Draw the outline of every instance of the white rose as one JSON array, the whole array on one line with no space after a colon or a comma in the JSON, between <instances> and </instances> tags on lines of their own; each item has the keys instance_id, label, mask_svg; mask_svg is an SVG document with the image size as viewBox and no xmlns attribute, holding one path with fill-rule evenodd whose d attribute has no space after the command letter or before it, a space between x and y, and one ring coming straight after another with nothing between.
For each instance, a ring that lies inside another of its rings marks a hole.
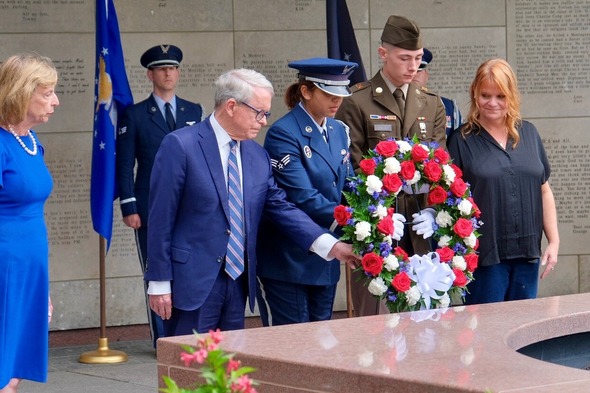
<instances>
[{"instance_id":1,"label":"white rose","mask_svg":"<svg viewBox=\"0 0 590 393\"><path fill-rule=\"evenodd\" d=\"M410 185L416 184L421 178L420 172L417 169L414 174L414 176L411 180L407 180L407 184Z\"/></svg>"},{"instance_id":2,"label":"white rose","mask_svg":"<svg viewBox=\"0 0 590 393\"><path fill-rule=\"evenodd\" d=\"M368 288L369 292L374 295L379 296L383 295L387 290L387 286L384 281L381 277L377 277L370 281Z\"/></svg>"},{"instance_id":3,"label":"white rose","mask_svg":"<svg viewBox=\"0 0 590 393\"><path fill-rule=\"evenodd\" d=\"M468 237L464 238L463 239L465 243L468 247L474 248L476 244L477 240L477 239L474 233L472 232Z\"/></svg>"},{"instance_id":4,"label":"white rose","mask_svg":"<svg viewBox=\"0 0 590 393\"><path fill-rule=\"evenodd\" d=\"M448 293L445 293L441 298L439 301L439 303L437 306L437 308L445 308L449 307L451 301L449 296Z\"/></svg>"},{"instance_id":5,"label":"white rose","mask_svg":"<svg viewBox=\"0 0 590 393\"><path fill-rule=\"evenodd\" d=\"M465 270L467 266L465 259L464 260L463 256L454 256L452 260L452 267L461 270Z\"/></svg>"},{"instance_id":6,"label":"white rose","mask_svg":"<svg viewBox=\"0 0 590 393\"><path fill-rule=\"evenodd\" d=\"M363 221L359 222L355 225L355 232L354 232L358 241L362 241L366 238L370 236L371 232L371 224L367 222Z\"/></svg>"},{"instance_id":7,"label":"white rose","mask_svg":"<svg viewBox=\"0 0 590 393\"><path fill-rule=\"evenodd\" d=\"M421 297L421 294L417 286L412 286L409 290L405 292L406 295L408 300L408 304L411 306L417 304Z\"/></svg>"},{"instance_id":8,"label":"white rose","mask_svg":"<svg viewBox=\"0 0 590 393\"><path fill-rule=\"evenodd\" d=\"M369 175L367 178L366 182L367 188L367 193L372 196L375 192L380 193L382 190L382 186L383 186L382 182L377 176L373 175Z\"/></svg>"},{"instance_id":9,"label":"white rose","mask_svg":"<svg viewBox=\"0 0 590 393\"><path fill-rule=\"evenodd\" d=\"M401 170L401 165L398 160L394 157L389 157L385 159L384 164L385 164L384 169L384 173L389 174L395 174L400 172Z\"/></svg>"},{"instance_id":10,"label":"white rose","mask_svg":"<svg viewBox=\"0 0 590 393\"><path fill-rule=\"evenodd\" d=\"M462 200L457 206L461 214L466 216L470 214L472 210L473 206L471 202L470 201L466 199L462 199Z\"/></svg>"},{"instance_id":11,"label":"white rose","mask_svg":"<svg viewBox=\"0 0 590 393\"><path fill-rule=\"evenodd\" d=\"M445 228L451 226L453 220L450 214L446 211L442 210L437 215L435 219L435 221L439 227L441 227Z\"/></svg>"},{"instance_id":12,"label":"white rose","mask_svg":"<svg viewBox=\"0 0 590 393\"><path fill-rule=\"evenodd\" d=\"M446 184L450 186L453 182L455 179L456 175L454 170L450 165L446 164L444 165L443 166L443 179L445 180Z\"/></svg>"},{"instance_id":13,"label":"white rose","mask_svg":"<svg viewBox=\"0 0 590 393\"><path fill-rule=\"evenodd\" d=\"M395 270L399 268L399 263L396 257L392 254L391 254L384 258L384 267L386 270L391 271Z\"/></svg>"},{"instance_id":14,"label":"white rose","mask_svg":"<svg viewBox=\"0 0 590 393\"><path fill-rule=\"evenodd\" d=\"M383 237L383 242L388 244L391 245L393 244L393 241L390 235L388 235Z\"/></svg>"},{"instance_id":15,"label":"white rose","mask_svg":"<svg viewBox=\"0 0 590 393\"><path fill-rule=\"evenodd\" d=\"M449 245L451 240L453 238L447 235L443 235L439 240L438 245L440 248L445 247Z\"/></svg>"},{"instance_id":16,"label":"white rose","mask_svg":"<svg viewBox=\"0 0 590 393\"><path fill-rule=\"evenodd\" d=\"M387 216L388 212L387 213L387 208L383 205L378 205L375 211L372 215L373 217L377 217L380 219L381 219Z\"/></svg>"},{"instance_id":17,"label":"white rose","mask_svg":"<svg viewBox=\"0 0 590 393\"><path fill-rule=\"evenodd\" d=\"M411 146L408 142L404 141L396 141L400 152L403 154L407 153L407 152L411 151L412 147Z\"/></svg>"}]
</instances>

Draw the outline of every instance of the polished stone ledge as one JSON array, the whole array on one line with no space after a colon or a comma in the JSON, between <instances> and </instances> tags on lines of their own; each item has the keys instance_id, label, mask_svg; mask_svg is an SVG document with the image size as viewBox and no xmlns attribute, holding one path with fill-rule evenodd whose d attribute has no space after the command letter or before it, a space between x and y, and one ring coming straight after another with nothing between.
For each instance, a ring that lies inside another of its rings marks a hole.
<instances>
[{"instance_id":1,"label":"polished stone ledge","mask_svg":"<svg viewBox=\"0 0 590 393\"><path fill-rule=\"evenodd\" d=\"M590 391L590 372L545 362L520 354L516 350L535 342L567 335L590 331L590 293L529 300L451 308L437 311L425 311L274 327L225 332L222 347L236 356L243 364L258 369L251 376L261 384L256 388L260 393L329 392L402 392L406 393L487 392L576 393ZM195 345L194 335L160 339L158 346L158 376L169 375L182 386L188 386L197 379L198 367L185 367L180 361L181 344Z\"/></svg>"}]
</instances>

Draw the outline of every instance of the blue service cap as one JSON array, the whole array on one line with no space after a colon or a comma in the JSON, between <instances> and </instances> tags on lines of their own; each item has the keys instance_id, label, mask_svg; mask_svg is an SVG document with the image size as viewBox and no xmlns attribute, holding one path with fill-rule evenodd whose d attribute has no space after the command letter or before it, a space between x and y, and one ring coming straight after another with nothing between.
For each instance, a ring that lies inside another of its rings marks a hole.
<instances>
[{"instance_id":1,"label":"blue service cap","mask_svg":"<svg viewBox=\"0 0 590 393\"><path fill-rule=\"evenodd\" d=\"M428 48L423 48L424 53L423 54L420 66L419 67L418 71L424 70L432 60L433 58L432 52L427 49Z\"/></svg>"},{"instance_id":2,"label":"blue service cap","mask_svg":"<svg viewBox=\"0 0 590 393\"><path fill-rule=\"evenodd\" d=\"M149 69L155 67L174 66L178 67L183 57L182 51L176 46L168 44L164 44L155 46L147 50L141 57L140 61L141 65Z\"/></svg>"},{"instance_id":3,"label":"blue service cap","mask_svg":"<svg viewBox=\"0 0 590 393\"><path fill-rule=\"evenodd\" d=\"M301 60L290 62L288 66L299 71L299 78L313 82L318 88L327 93L335 96L346 97L352 94L348 86L350 82L349 77L358 65L358 63L328 58L310 58Z\"/></svg>"}]
</instances>

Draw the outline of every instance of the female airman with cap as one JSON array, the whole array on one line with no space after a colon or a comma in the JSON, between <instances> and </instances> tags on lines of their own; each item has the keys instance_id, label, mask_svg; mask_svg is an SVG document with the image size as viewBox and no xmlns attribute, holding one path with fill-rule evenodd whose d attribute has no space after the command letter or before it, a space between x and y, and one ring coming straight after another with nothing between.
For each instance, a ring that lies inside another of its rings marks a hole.
<instances>
[{"instance_id":1,"label":"female airman with cap","mask_svg":"<svg viewBox=\"0 0 590 393\"><path fill-rule=\"evenodd\" d=\"M340 203L346 178L353 174L349 156L349 140L347 126L341 122L333 119L344 97L351 95L348 87L350 74L357 67L357 63L324 58L312 58L289 63L289 67L298 70L298 82L291 85L286 91L285 102L290 111L272 125L266 135L264 146L270 156L276 181L287 193L287 199L309 215L316 223L333 232L336 227L333 215L334 208ZM340 263L336 260L327 262L316 256L299 249L286 237L276 230L272 222L265 222L260 232L257 270L261 289L258 299L264 325L279 325L331 319L336 289L340 274ZM266 303L271 313L266 315Z\"/></svg>"}]
</instances>

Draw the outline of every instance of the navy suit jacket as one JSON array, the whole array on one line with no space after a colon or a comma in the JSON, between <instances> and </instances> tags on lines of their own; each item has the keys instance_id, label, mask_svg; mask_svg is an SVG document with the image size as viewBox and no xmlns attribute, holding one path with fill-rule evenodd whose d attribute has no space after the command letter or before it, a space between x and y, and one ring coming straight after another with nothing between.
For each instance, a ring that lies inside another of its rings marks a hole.
<instances>
[{"instance_id":1,"label":"navy suit jacket","mask_svg":"<svg viewBox=\"0 0 590 393\"><path fill-rule=\"evenodd\" d=\"M208 296L224 262L230 231L227 185L223 172L217 140L209 119L169 134L165 137L156 156L151 178L151 192L149 200L148 245L148 264L145 275L146 281L171 281L173 306L183 310L194 310L202 306ZM303 249L308 250L316 238L327 232L313 222L308 216L286 200L285 192L278 188L274 179L269 158L264 149L253 140L240 142L242 170L247 273L250 309L254 308L256 289L256 247L259 224L263 215L277 224L281 230Z\"/></svg>"},{"instance_id":2,"label":"navy suit jacket","mask_svg":"<svg viewBox=\"0 0 590 393\"><path fill-rule=\"evenodd\" d=\"M327 117L327 124L329 143L326 143L317 126L303 108L297 105L283 117L274 123L266 135L264 146L272 160L274 173L278 185L286 191L288 200L305 212L318 224L324 228L330 228L334 222L334 208L340 204L343 190L347 177L354 175L349 156L349 139L343 123ZM332 285L338 282L340 275L340 262L336 260L325 262L317 255L306 253L295 245L291 240L277 229L273 223L263 219L260 234L258 276L305 285Z\"/></svg>"},{"instance_id":3,"label":"navy suit jacket","mask_svg":"<svg viewBox=\"0 0 590 393\"><path fill-rule=\"evenodd\" d=\"M139 214L143 225L147 224L148 201L150 176L155 156L163 138L170 132L163 116L152 94L145 100L129 107L125 112L118 131L116 162L120 201L137 199L121 205L122 215ZM176 129L200 122L203 117L201 104L196 104L176 97ZM137 172L135 176L134 169L137 159Z\"/></svg>"}]
</instances>

